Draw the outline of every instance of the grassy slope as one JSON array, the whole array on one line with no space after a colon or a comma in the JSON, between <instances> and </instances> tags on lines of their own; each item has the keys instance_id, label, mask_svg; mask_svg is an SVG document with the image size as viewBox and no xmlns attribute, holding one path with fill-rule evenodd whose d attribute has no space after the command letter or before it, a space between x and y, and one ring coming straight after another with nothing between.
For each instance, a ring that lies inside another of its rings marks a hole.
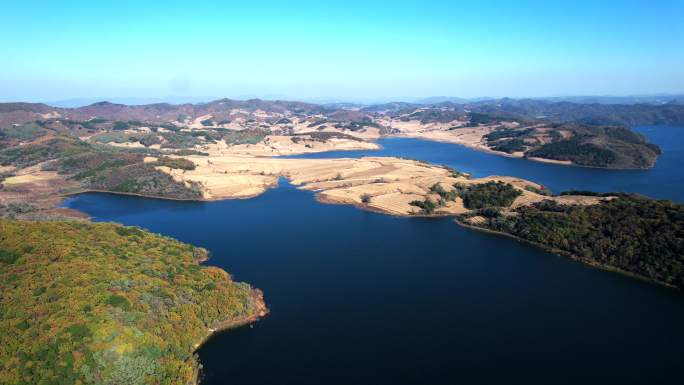
<instances>
[{"instance_id":1,"label":"grassy slope","mask_svg":"<svg viewBox=\"0 0 684 385\"><path fill-rule=\"evenodd\" d=\"M31 222L0 220L0 384L144 384L187 384L194 379L197 363L193 355L194 346L206 336L210 327L251 316L256 310L254 290L247 284L234 282L226 272L217 268L197 265L206 255L206 251L159 235L114 224L94 224L75 222Z\"/></svg>"},{"instance_id":2,"label":"grassy slope","mask_svg":"<svg viewBox=\"0 0 684 385\"><path fill-rule=\"evenodd\" d=\"M201 192L196 188L174 181L171 176L154 168L161 164L144 163L145 152L91 144L69 135L52 133L20 147L0 138L0 144L8 144L5 149L0 148L0 165L12 165L20 169L48 161L55 161L48 164L43 164L42 168L56 171L79 182L84 190L100 190L184 199L201 198ZM185 169L189 168L187 161L179 160L164 165L175 167L180 166Z\"/></svg>"},{"instance_id":3,"label":"grassy slope","mask_svg":"<svg viewBox=\"0 0 684 385\"><path fill-rule=\"evenodd\" d=\"M578 165L619 169L641 169L653 167L660 152L659 146L650 143L641 135L621 126L597 126L575 123L549 125L551 141L541 145L536 138L539 134L535 129L500 129L485 136L487 143L495 150L511 153L519 151L524 152L526 156L566 161L570 161ZM571 138L564 138L560 135L561 131L573 134Z\"/></svg>"}]
</instances>

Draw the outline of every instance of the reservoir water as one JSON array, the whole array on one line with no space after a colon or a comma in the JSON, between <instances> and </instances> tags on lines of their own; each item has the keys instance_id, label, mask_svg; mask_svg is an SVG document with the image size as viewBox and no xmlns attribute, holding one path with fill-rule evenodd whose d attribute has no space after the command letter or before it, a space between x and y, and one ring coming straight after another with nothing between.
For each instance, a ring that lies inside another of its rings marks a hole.
<instances>
[{"instance_id":1,"label":"reservoir water","mask_svg":"<svg viewBox=\"0 0 684 385\"><path fill-rule=\"evenodd\" d=\"M139 226L210 249L212 257L207 263L225 268L236 278L262 289L272 314L255 325L218 334L197 352L204 367L203 384L577 384L681 384L684 340L684 298L682 293L604 271L596 270L508 238L461 228L449 219L398 218L359 210L350 206L319 204L310 192L298 190L283 180L279 187L253 199L212 202L181 202L92 193L71 198L64 204L87 213L96 221L112 221ZM421 153L428 162L445 163L476 174L508 174L539 180L523 173L542 167L591 173L602 170L562 167L502 158L453 145L416 141L411 145L399 139L390 142ZM643 184L624 183L645 194L644 186L654 186L660 175L681 165L682 135L677 143L669 143L680 155L667 161L668 148L658 165L665 169L642 178ZM583 178L573 181L557 180L552 176L571 171L548 171L544 184L559 191L566 182L576 188L591 188ZM683 198L684 184L678 171L662 197ZM501 170L492 165L500 159L522 165L517 169ZM479 164L457 164L481 155ZM612 191L619 182L618 178L602 186ZM455 158L442 158L445 145ZM384 152L395 144L384 141Z\"/></svg>"},{"instance_id":2,"label":"reservoir water","mask_svg":"<svg viewBox=\"0 0 684 385\"><path fill-rule=\"evenodd\" d=\"M651 142L659 145L663 152L654 168L647 170L611 170L582 167L571 167L500 156L452 144L420 140L409 138L388 138L377 141L383 147L377 151L339 151L290 156L294 158L328 158L374 156L399 156L427 161L434 164L447 165L458 170L468 172L477 178L492 175L507 175L520 177L542 184L556 193L573 189L606 192L622 191L639 193L650 197L684 202L684 127L660 126L634 128L647 137Z\"/></svg>"}]
</instances>

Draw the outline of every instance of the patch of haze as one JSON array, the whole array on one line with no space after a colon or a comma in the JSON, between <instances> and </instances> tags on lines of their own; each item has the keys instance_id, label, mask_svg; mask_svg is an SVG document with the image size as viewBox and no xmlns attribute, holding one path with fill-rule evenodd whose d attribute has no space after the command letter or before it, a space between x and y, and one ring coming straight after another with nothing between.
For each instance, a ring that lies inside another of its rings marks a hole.
<instances>
[{"instance_id":1,"label":"patch of haze","mask_svg":"<svg viewBox=\"0 0 684 385\"><path fill-rule=\"evenodd\" d=\"M170 89L172 94L179 95L188 94L191 87L191 79L188 75L182 74L178 74L171 79L169 83Z\"/></svg>"}]
</instances>

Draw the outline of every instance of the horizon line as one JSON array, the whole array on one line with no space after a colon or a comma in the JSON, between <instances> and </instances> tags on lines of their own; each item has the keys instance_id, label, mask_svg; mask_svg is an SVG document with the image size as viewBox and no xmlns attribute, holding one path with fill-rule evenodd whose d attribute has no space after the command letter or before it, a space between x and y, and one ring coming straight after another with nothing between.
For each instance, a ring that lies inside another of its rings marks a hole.
<instances>
[{"instance_id":1,"label":"horizon line","mask_svg":"<svg viewBox=\"0 0 684 385\"><path fill-rule=\"evenodd\" d=\"M385 98L323 97L291 97L284 95L241 95L228 97L175 95L144 97L132 96L73 97L56 100L4 100L0 103L40 103L59 108L76 108L103 102L108 102L114 104L137 105L156 104L164 103L169 104L199 104L222 100L246 101L253 100L304 102L314 104L330 104L343 103L369 105L375 104L398 103L424 104L439 103L457 100L467 102L508 99L519 100L593 98L675 98L684 97L684 91L675 93L623 94L579 94L536 96L480 96L472 97L439 95L425 96L401 96ZM448 100L424 103L430 99L453 99ZM60 104L74 104L74 106L60 106Z\"/></svg>"}]
</instances>

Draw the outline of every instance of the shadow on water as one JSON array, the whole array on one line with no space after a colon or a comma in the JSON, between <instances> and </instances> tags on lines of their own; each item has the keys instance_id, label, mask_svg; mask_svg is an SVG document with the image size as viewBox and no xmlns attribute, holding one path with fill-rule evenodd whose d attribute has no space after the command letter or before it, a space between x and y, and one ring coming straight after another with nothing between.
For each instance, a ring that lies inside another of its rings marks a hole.
<instances>
[{"instance_id":1,"label":"shadow on water","mask_svg":"<svg viewBox=\"0 0 684 385\"><path fill-rule=\"evenodd\" d=\"M169 201L103 194L83 194L65 202L69 207L89 213L97 221L112 221L141 226L209 249L213 256L208 262L263 290L272 314L253 326L225 332L210 340L198 353L205 369L204 384L491 384L498 383L555 384L597 383L604 384L673 384L681 381L684 310L684 300L679 292L591 268L545 252L511 239L461 228L448 219L399 218L366 212L350 206L318 204L311 194L281 181L279 187L251 200L230 200L206 203Z\"/></svg>"}]
</instances>

